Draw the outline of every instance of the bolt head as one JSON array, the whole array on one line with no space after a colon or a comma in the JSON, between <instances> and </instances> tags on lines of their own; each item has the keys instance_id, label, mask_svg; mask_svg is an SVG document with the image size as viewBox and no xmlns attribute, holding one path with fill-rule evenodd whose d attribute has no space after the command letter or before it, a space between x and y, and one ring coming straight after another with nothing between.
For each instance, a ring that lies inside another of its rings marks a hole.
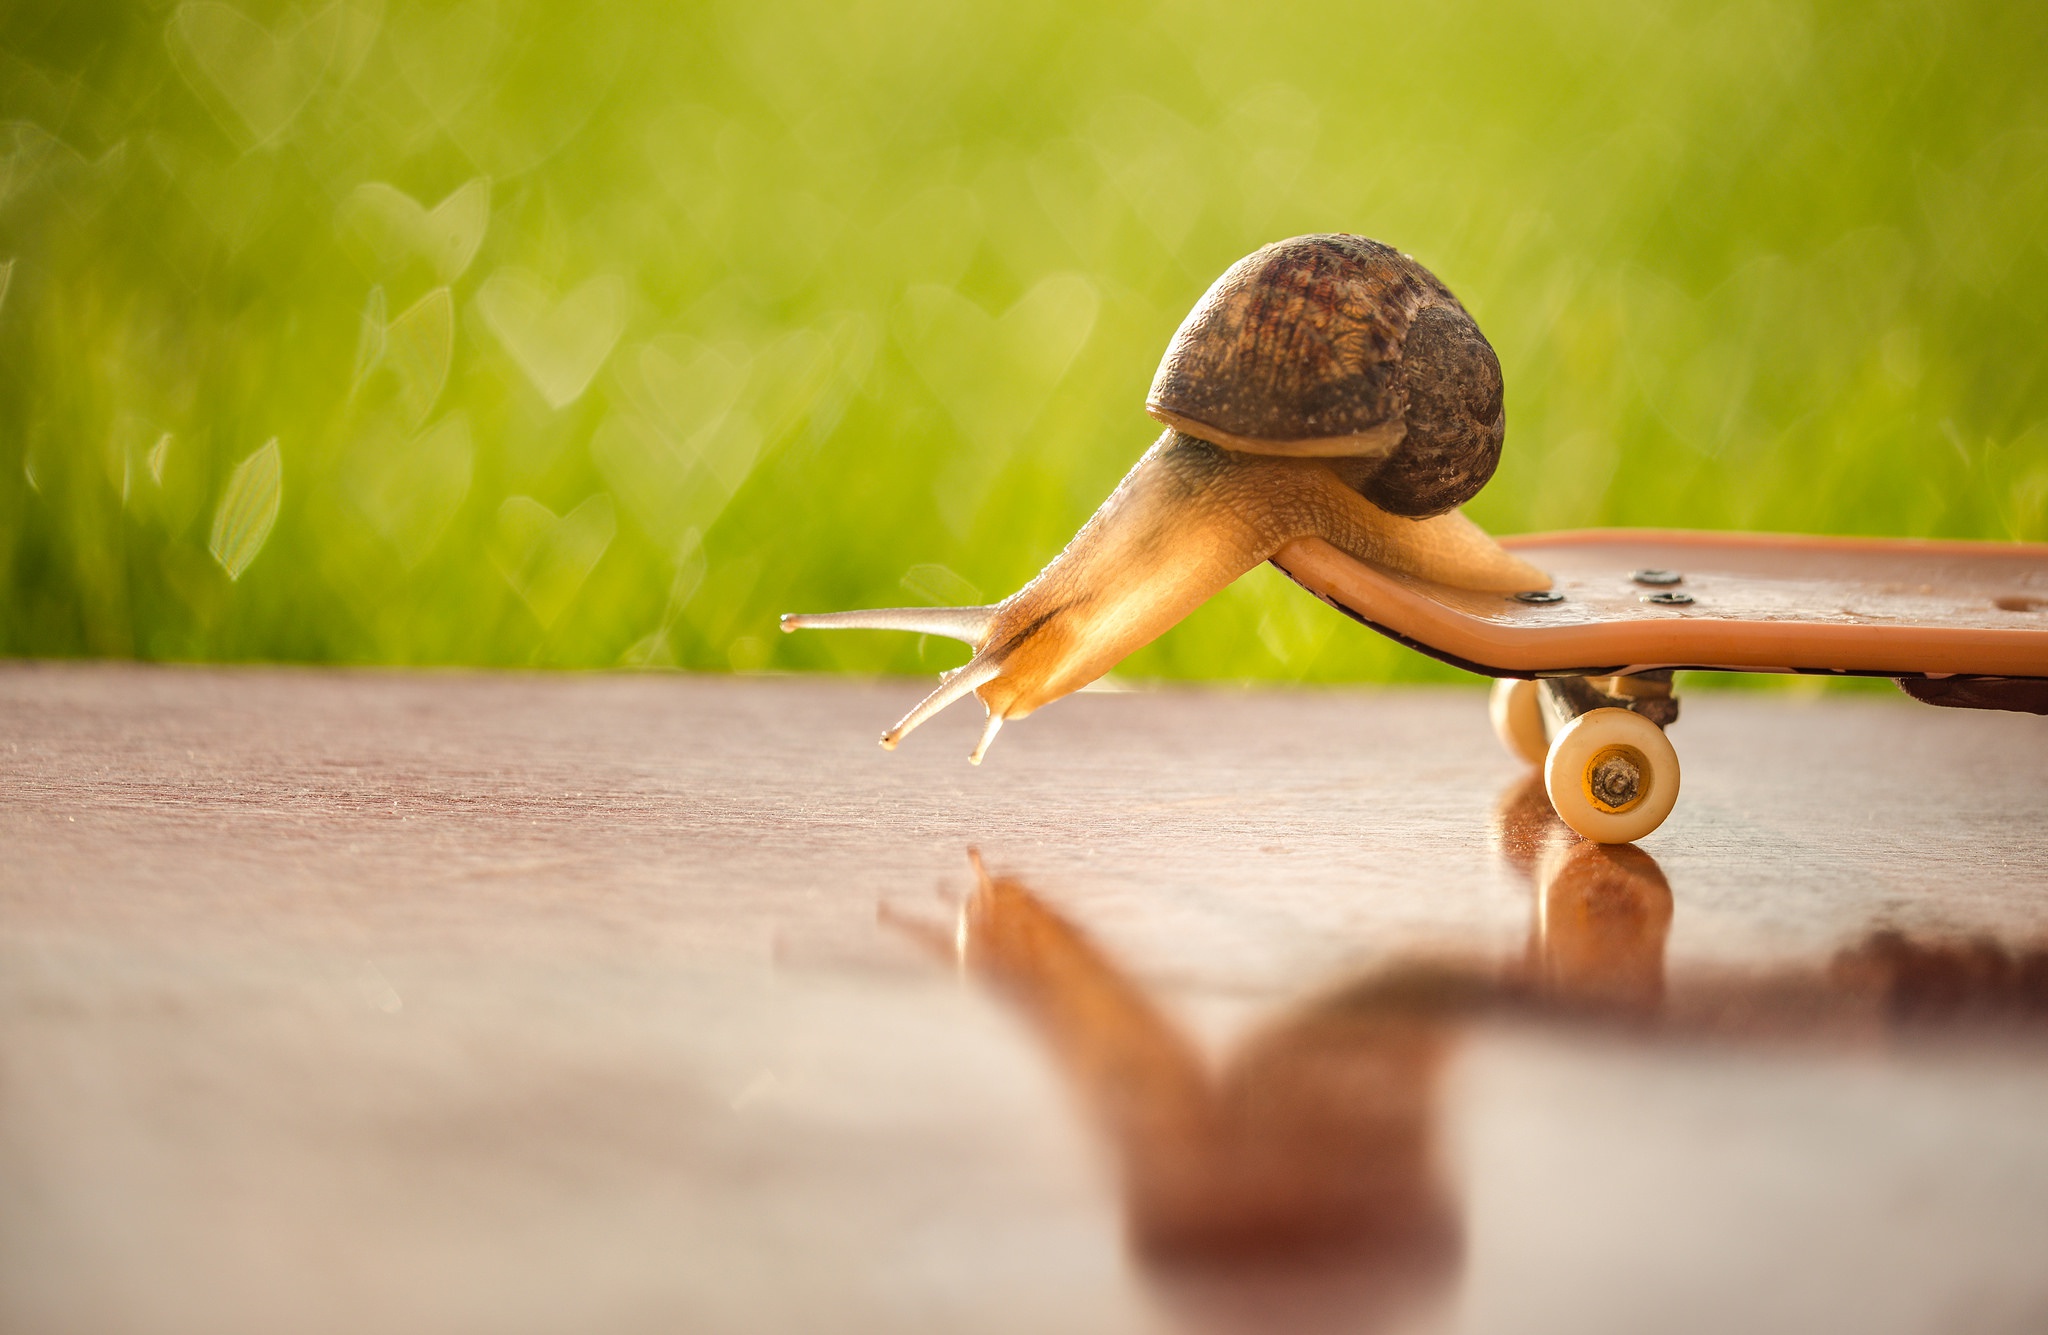
<instances>
[{"instance_id":1,"label":"bolt head","mask_svg":"<svg viewBox=\"0 0 2048 1335\"><path fill-rule=\"evenodd\" d=\"M1617 812L1629 809L1641 794L1643 776L1638 753L1633 754L1625 749L1615 748L1595 758L1587 773L1588 792L1599 805L1610 811Z\"/></svg>"}]
</instances>

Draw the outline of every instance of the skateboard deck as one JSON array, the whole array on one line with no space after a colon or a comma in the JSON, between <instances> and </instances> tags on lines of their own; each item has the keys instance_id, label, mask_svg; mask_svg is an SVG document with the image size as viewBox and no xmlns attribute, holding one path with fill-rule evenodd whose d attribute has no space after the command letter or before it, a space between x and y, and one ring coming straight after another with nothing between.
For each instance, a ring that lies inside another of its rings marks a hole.
<instances>
[{"instance_id":1,"label":"skateboard deck","mask_svg":"<svg viewBox=\"0 0 2048 1335\"><path fill-rule=\"evenodd\" d=\"M2048 678L2048 544L1845 538L1693 531L1605 529L1525 535L1501 539L1503 546L1554 575L1553 601L1456 589L1366 565L1318 538L1293 542L1273 559L1288 576L1351 617L1432 656L1489 676L1605 675L1674 668L1931 677Z\"/></svg>"}]
</instances>

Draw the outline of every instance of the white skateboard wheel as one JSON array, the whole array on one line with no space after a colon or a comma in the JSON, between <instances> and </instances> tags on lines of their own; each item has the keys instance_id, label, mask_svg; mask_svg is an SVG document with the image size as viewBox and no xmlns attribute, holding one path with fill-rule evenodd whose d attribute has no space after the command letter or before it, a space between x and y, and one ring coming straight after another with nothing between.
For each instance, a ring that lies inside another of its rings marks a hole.
<instances>
[{"instance_id":1,"label":"white skateboard wheel","mask_svg":"<svg viewBox=\"0 0 2048 1335\"><path fill-rule=\"evenodd\" d=\"M1545 734L1538 684L1531 679L1499 678L1494 681L1490 695L1489 710L1493 728L1504 749L1512 756L1533 765L1543 765L1548 748L1548 740Z\"/></svg>"},{"instance_id":2,"label":"white skateboard wheel","mask_svg":"<svg viewBox=\"0 0 2048 1335\"><path fill-rule=\"evenodd\" d=\"M1624 708L1594 708L1572 721L1553 738L1544 767L1544 784L1556 813L1569 827L1588 840L1605 844L1631 843L1658 829L1673 808L1681 785L1677 753L1661 729L1647 719Z\"/></svg>"}]
</instances>

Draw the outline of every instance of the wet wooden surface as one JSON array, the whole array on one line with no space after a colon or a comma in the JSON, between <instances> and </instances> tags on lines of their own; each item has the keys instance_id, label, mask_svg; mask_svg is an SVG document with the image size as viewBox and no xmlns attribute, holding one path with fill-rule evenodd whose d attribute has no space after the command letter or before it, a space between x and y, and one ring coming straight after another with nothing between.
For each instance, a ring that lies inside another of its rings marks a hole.
<instances>
[{"instance_id":1,"label":"wet wooden surface","mask_svg":"<svg viewBox=\"0 0 2048 1335\"><path fill-rule=\"evenodd\" d=\"M974 720L942 718L888 756L871 742L922 683L0 666L0 1328L12 1332L992 1330L1028 1332L1298 1329L2041 1331L2048 1310L2048 719L1924 708L1898 697L1813 700L1694 692L1673 735L1687 769L1678 812L1640 850L1602 853L1564 834L1491 739L1476 690L1082 695L1006 730L982 769L964 764Z\"/></svg>"}]
</instances>

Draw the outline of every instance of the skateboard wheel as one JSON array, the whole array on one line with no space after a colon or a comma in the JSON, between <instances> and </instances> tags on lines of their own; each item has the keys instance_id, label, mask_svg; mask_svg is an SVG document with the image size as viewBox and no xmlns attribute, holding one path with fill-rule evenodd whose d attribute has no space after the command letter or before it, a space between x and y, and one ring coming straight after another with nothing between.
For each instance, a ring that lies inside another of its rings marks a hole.
<instances>
[{"instance_id":1,"label":"skateboard wheel","mask_svg":"<svg viewBox=\"0 0 2048 1335\"><path fill-rule=\"evenodd\" d=\"M1489 713L1496 736L1510 756L1533 765L1543 765L1548 749L1537 682L1531 680L1512 678L1497 678L1493 683L1489 703Z\"/></svg>"},{"instance_id":2,"label":"skateboard wheel","mask_svg":"<svg viewBox=\"0 0 2048 1335\"><path fill-rule=\"evenodd\" d=\"M1544 786L1559 817L1582 837L1599 844L1631 843L1658 829L1673 808L1681 783L1677 754L1662 730L1649 720L1624 708L1594 708L1571 721L1552 740L1544 766Z\"/></svg>"}]
</instances>

